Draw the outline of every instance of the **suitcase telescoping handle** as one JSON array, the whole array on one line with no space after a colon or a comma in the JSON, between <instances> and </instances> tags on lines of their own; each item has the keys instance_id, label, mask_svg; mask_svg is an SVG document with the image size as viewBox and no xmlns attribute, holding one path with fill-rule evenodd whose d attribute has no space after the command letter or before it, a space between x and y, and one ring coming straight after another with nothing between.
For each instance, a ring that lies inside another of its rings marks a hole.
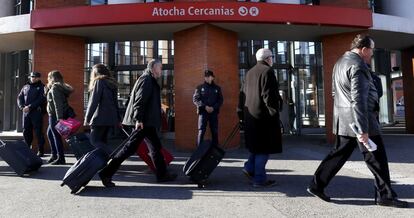
<instances>
[{"instance_id":1,"label":"suitcase telescoping handle","mask_svg":"<svg viewBox=\"0 0 414 218\"><path fill-rule=\"evenodd\" d=\"M124 147L125 143L127 143L129 141L129 137L132 135L130 134L122 127L119 129L123 129L121 130L127 135L128 139L124 140L110 155L110 159L114 158L115 155Z\"/></svg>"},{"instance_id":2,"label":"suitcase telescoping handle","mask_svg":"<svg viewBox=\"0 0 414 218\"><path fill-rule=\"evenodd\" d=\"M224 143L221 147L224 149L226 149L228 146L230 142L236 134L238 130L239 132L240 128L240 123L238 122L233 128L231 132L227 137Z\"/></svg>"},{"instance_id":3,"label":"suitcase telescoping handle","mask_svg":"<svg viewBox=\"0 0 414 218\"><path fill-rule=\"evenodd\" d=\"M128 136L126 137L130 137L130 134L124 129L126 128L121 127L122 131Z\"/></svg>"}]
</instances>

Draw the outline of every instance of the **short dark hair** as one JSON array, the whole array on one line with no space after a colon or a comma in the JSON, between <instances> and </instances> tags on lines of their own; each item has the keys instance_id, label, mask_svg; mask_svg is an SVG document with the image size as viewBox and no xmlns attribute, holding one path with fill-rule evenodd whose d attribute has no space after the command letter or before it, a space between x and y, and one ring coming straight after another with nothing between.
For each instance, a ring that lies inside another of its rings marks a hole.
<instances>
[{"instance_id":1,"label":"short dark hair","mask_svg":"<svg viewBox=\"0 0 414 218\"><path fill-rule=\"evenodd\" d=\"M209 70L205 70L204 72L204 76L207 77L211 76L214 77L215 77L213 71Z\"/></svg>"},{"instance_id":2,"label":"short dark hair","mask_svg":"<svg viewBox=\"0 0 414 218\"><path fill-rule=\"evenodd\" d=\"M373 38L368 35L358 34L353 40L351 44L351 50L356 48L360 49L364 47L369 48L371 48L373 40L374 42Z\"/></svg>"}]
</instances>

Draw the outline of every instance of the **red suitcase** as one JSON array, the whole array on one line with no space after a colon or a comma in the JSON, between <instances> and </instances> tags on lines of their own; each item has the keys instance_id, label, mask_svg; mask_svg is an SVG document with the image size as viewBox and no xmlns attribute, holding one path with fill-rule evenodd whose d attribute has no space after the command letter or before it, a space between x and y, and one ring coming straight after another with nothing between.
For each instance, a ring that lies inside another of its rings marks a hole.
<instances>
[{"instance_id":1,"label":"red suitcase","mask_svg":"<svg viewBox=\"0 0 414 218\"><path fill-rule=\"evenodd\" d=\"M137 155L148 165L151 170L155 172L156 169L149 155L148 145L146 145L152 142L148 141L150 140L144 139L140 145L138 147L137 151ZM163 154L166 165L170 165L168 164L171 163L174 158L170 152L163 148L161 148L161 153Z\"/></svg>"}]
</instances>

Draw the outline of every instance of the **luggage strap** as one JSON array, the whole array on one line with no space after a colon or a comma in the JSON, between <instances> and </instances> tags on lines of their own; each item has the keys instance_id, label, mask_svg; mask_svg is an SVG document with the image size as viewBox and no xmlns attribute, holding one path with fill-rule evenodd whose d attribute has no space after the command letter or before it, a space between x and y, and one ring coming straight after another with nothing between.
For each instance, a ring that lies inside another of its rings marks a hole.
<instances>
[{"instance_id":1,"label":"luggage strap","mask_svg":"<svg viewBox=\"0 0 414 218\"><path fill-rule=\"evenodd\" d=\"M223 145L224 146L220 146L224 149L226 149L228 146L230 142L236 134L240 129L240 124L238 121L237 123L233 128L231 132L227 137Z\"/></svg>"}]
</instances>

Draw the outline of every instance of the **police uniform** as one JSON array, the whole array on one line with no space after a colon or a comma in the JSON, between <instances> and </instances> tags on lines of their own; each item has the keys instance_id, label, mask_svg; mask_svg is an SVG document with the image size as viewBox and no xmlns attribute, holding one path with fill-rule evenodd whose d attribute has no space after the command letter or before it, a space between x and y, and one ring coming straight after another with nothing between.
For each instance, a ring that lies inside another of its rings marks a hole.
<instances>
[{"instance_id":1,"label":"police uniform","mask_svg":"<svg viewBox=\"0 0 414 218\"><path fill-rule=\"evenodd\" d=\"M45 141L42 131L42 120L44 110L43 107L46 101L44 94L44 85L41 81L37 81L39 82L33 83L28 82L26 85L24 85L19 94L17 101L19 109L23 110L25 106L29 106L29 112L23 112L23 135L26 142L28 146L31 146L33 139L33 129L35 133L38 140L38 144L39 154L43 154ZM33 72L29 75L35 77L40 77L40 73Z\"/></svg>"},{"instance_id":2,"label":"police uniform","mask_svg":"<svg viewBox=\"0 0 414 218\"><path fill-rule=\"evenodd\" d=\"M218 145L218 116L219 110L223 102L223 98L221 88L213 82L210 84L205 82L197 87L193 96L193 103L197 106L198 120L198 132L197 145L199 145L203 140L206 129L207 123L208 122L210 127L212 138L212 145ZM212 113L208 113L204 107L209 106L214 108L214 111ZM206 73L206 77L209 74L214 77L211 71L208 71L211 73Z\"/></svg>"}]
</instances>

